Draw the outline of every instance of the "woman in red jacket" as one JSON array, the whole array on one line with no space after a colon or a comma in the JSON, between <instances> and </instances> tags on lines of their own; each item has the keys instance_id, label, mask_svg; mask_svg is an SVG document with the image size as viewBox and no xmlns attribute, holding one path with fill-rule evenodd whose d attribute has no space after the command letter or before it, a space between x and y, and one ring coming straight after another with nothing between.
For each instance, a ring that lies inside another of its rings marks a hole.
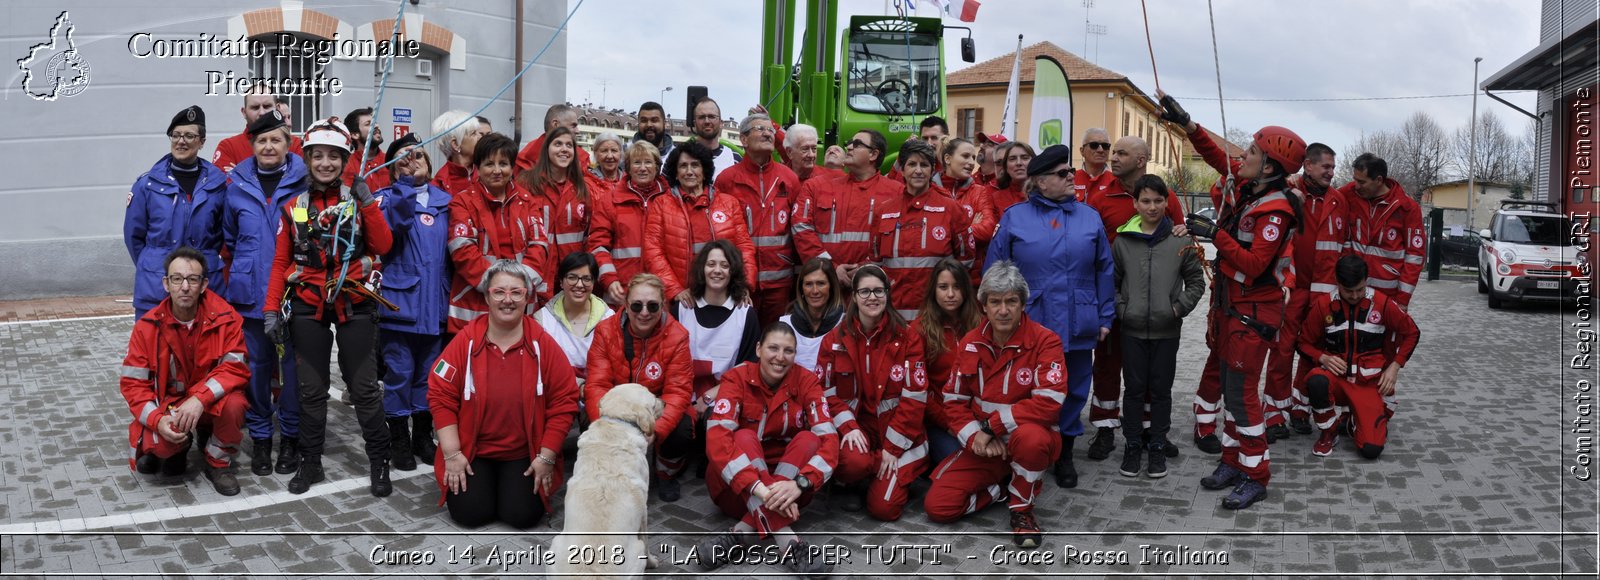
<instances>
[{"instance_id":1,"label":"woman in red jacket","mask_svg":"<svg viewBox=\"0 0 1600 580\"><path fill-rule=\"evenodd\" d=\"M382 402L383 391L378 381L375 344L377 339L376 296L364 284L376 269L380 256L392 249L392 233L365 182L358 179L354 187L345 188L340 178L351 153L351 137L339 121L332 118L313 124L305 133L304 150L312 184L307 192L291 197L285 204L264 309L264 328L275 341L293 340L299 379L298 391L301 419L299 468L287 486L290 493L301 494L324 478L321 460L326 430L331 351L337 339L340 371L356 409L370 466L370 492L381 498L392 492L389 476L390 440Z\"/></svg>"},{"instance_id":2,"label":"woman in red jacket","mask_svg":"<svg viewBox=\"0 0 1600 580\"><path fill-rule=\"evenodd\" d=\"M610 132L604 132L598 136L593 144L593 165L587 170L586 175L595 178L609 189L614 189L621 186L628 177L627 168L623 165L624 149L623 141L617 134Z\"/></svg>"},{"instance_id":3,"label":"woman in red jacket","mask_svg":"<svg viewBox=\"0 0 1600 580\"><path fill-rule=\"evenodd\" d=\"M714 163L711 151L693 141L673 148L666 163L666 177L674 195L664 196L650 207L646 220L645 239L643 251L647 270L661 278L666 287L668 299L682 305L691 305L693 300L688 291L687 277L690 262L705 244L713 240L726 239L732 241L745 265L755 264L755 252L741 205L730 196L719 196L708 182ZM750 287L757 285L753 266L746 273Z\"/></svg>"},{"instance_id":4,"label":"woman in red jacket","mask_svg":"<svg viewBox=\"0 0 1600 580\"><path fill-rule=\"evenodd\" d=\"M465 527L479 527L498 520L520 530L534 526L550 509L553 494L562 484L560 448L577 414L578 387L572 370L559 345L525 314L533 290L534 272L523 263L500 259L488 268L480 292L491 297L492 310L463 329L441 354L429 377L429 402L435 421L438 444L434 466L443 504L454 522Z\"/></svg>"},{"instance_id":5,"label":"woman in red jacket","mask_svg":"<svg viewBox=\"0 0 1600 580\"><path fill-rule=\"evenodd\" d=\"M657 496L664 502L674 502L682 495L677 478L694 443L694 410L691 406L693 369L691 363L688 334L682 325L666 315L663 285L655 275L640 273L631 280L621 315L603 321L596 330L588 355L588 379L583 388L587 417L590 422L599 419L599 400L617 384L637 383L645 387L664 402L665 408L654 429Z\"/></svg>"},{"instance_id":6,"label":"woman in red jacket","mask_svg":"<svg viewBox=\"0 0 1600 580\"><path fill-rule=\"evenodd\" d=\"M993 188L980 182L974 174L978 167L978 149L966 139L952 138L945 142L941 155L944 170L937 183L967 212L975 249L970 270L973 286L981 279L983 261L989 240L993 238L998 222L999 215L994 206Z\"/></svg>"},{"instance_id":7,"label":"woman in red jacket","mask_svg":"<svg viewBox=\"0 0 1600 580\"><path fill-rule=\"evenodd\" d=\"M947 257L936 264L933 275L925 287L922 304L911 326L922 338L930 382L928 411L925 422L929 436L931 463L936 464L961 447L940 408L940 391L949 380L950 373L957 359L957 348L959 340L983 321L981 311L976 301L975 291L964 265Z\"/></svg>"},{"instance_id":8,"label":"woman in red jacket","mask_svg":"<svg viewBox=\"0 0 1600 580\"><path fill-rule=\"evenodd\" d=\"M1020 141L1011 141L997 147L993 154L996 158L997 172L995 187L991 195L993 208L996 215L1003 215L1006 209L1027 199L1028 194L1024 187L1027 180L1027 166L1036 155L1032 147Z\"/></svg>"},{"instance_id":9,"label":"woman in red jacket","mask_svg":"<svg viewBox=\"0 0 1600 580\"><path fill-rule=\"evenodd\" d=\"M587 238L594 194L605 189L597 180L585 173L576 160L577 147L574 132L564 127L557 127L546 134L539 158L532 168L519 174L516 182L529 192L550 243L549 261L538 270L546 280L552 280L559 259L572 253L588 251Z\"/></svg>"},{"instance_id":10,"label":"woman in red jacket","mask_svg":"<svg viewBox=\"0 0 1600 580\"><path fill-rule=\"evenodd\" d=\"M921 140L909 140L901 147L899 155L905 182L902 194L882 199L872 237L872 255L895 283L891 304L904 321L912 318L920 304L923 290L933 273L933 266L940 258L953 256L962 261L971 261L973 248L968 217L960 205L933 184L936 150Z\"/></svg>"},{"instance_id":11,"label":"woman in red jacket","mask_svg":"<svg viewBox=\"0 0 1600 580\"><path fill-rule=\"evenodd\" d=\"M470 186L454 193L449 207L451 228L447 247L454 269L451 283L448 332L455 333L488 312L490 305L478 288L489 266L499 259L514 259L533 269L535 277L530 289L535 294L528 303L536 305L549 298L552 289L542 274L549 260L550 247L538 209L529 193L512 179L517 150L515 142L500 133L491 133L476 142L472 162L478 177Z\"/></svg>"},{"instance_id":12,"label":"woman in red jacket","mask_svg":"<svg viewBox=\"0 0 1600 580\"><path fill-rule=\"evenodd\" d=\"M595 291L613 305L622 305L626 291L625 284L638 274L646 272L643 254L647 210L656 199L670 189L666 179L661 174L661 156L655 146L645 141L636 141L628 148L626 156L628 182L609 190L606 200L593 204L588 247L599 263L600 286Z\"/></svg>"},{"instance_id":13,"label":"woman in red jacket","mask_svg":"<svg viewBox=\"0 0 1600 580\"><path fill-rule=\"evenodd\" d=\"M837 483L852 490L845 492L843 510L860 511L864 493L865 506L870 516L885 521L898 520L909 497L908 486L928 467L924 420L928 381L921 336L909 328L905 321L889 304L890 280L884 270L871 263L856 270L854 291L843 322L825 337L817 360L833 420L841 435L840 462Z\"/></svg>"}]
</instances>

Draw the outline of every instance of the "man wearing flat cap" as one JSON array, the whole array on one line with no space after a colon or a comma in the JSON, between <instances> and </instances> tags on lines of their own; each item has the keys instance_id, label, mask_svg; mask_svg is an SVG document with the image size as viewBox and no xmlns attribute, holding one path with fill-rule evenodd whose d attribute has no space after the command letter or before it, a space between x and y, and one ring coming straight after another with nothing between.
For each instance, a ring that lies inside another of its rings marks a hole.
<instances>
[{"instance_id":1,"label":"man wearing flat cap","mask_svg":"<svg viewBox=\"0 0 1600 580\"><path fill-rule=\"evenodd\" d=\"M1044 149L1027 164L1026 200L1011 207L1002 216L988 250L986 265L1008 260L1016 263L1032 292L1027 302L1027 316L1056 333L1065 349L1067 396L1061 407L1058 426L1062 451L1054 472L1057 484L1065 489L1078 486L1072 455L1075 439L1085 431L1080 416L1089 394L1094 348L1107 336L1115 316L1114 265L1101 217L1093 208L1077 200L1074 189L1075 177L1070 146L1059 144Z\"/></svg>"},{"instance_id":2,"label":"man wearing flat cap","mask_svg":"<svg viewBox=\"0 0 1600 580\"><path fill-rule=\"evenodd\" d=\"M136 180L127 195L124 225L124 242L135 269L133 301L136 317L141 317L168 296L161 279L165 276L163 261L175 249L186 246L196 249L204 256L212 287L221 288L222 274L219 253L223 243L220 222L227 177L223 171L199 156L207 138L205 112L198 106L189 106L175 113L166 130L169 152Z\"/></svg>"}]
</instances>

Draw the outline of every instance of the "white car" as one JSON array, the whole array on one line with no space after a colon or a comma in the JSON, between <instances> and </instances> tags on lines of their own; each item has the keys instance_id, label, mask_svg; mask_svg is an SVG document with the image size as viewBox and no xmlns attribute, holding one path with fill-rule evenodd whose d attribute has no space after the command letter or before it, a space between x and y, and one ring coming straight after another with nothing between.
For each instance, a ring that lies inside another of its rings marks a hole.
<instances>
[{"instance_id":1,"label":"white car","mask_svg":"<svg viewBox=\"0 0 1600 580\"><path fill-rule=\"evenodd\" d=\"M1489 308L1499 309L1508 301L1535 301L1548 302L1571 301L1576 298L1576 279L1587 256L1574 245L1570 219L1558 212L1554 203L1506 200L1492 218L1491 227L1478 233L1484 241L1479 252L1478 292L1487 294Z\"/></svg>"}]
</instances>

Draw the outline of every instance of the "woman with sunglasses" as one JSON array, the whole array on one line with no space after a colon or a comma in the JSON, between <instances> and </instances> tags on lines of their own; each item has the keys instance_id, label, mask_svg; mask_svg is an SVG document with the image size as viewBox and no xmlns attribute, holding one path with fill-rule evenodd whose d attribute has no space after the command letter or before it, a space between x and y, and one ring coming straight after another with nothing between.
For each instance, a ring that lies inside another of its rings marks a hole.
<instances>
[{"instance_id":1,"label":"woman with sunglasses","mask_svg":"<svg viewBox=\"0 0 1600 580\"><path fill-rule=\"evenodd\" d=\"M999 214L994 209L993 188L983 183L977 174L980 154L979 149L969 141L959 138L947 139L941 154L944 171L936 176L936 184L943 188L965 212L969 220L974 248L970 273L974 284L981 279L983 258L996 229Z\"/></svg>"},{"instance_id":2,"label":"woman with sunglasses","mask_svg":"<svg viewBox=\"0 0 1600 580\"><path fill-rule=\"evenodd\" d=\"M818 257L828 258L835 264L836 274L845 285L850 285L853 271L872 259L871 235L873 226L884 205L900 195L904 184L879 174L880 166L887 153L887 141L883 134L870 128L856 132L848 143L845 164L846 174L838 177L813 179L802 185L791 217L791 228L796 251L802 261Z\"/></svg>"},{"instance_id":3,"label":"woman with sunglasses","mask_svg":"<svg viewBox=\"0 0 1600 580\"><path fill-rule=\"evenodd\" d=\"M998 146L993 152L997 169L992 200L992 204L997 215L1003 215L1010 206L1027 201L1029 193L1025 188L1029 165L1035 157L1034 149L1026 143L1018 141L1009 141Z\"/></svg>"},{"instance_id":4,"label":"woman with sunglasses","mask_svg":"<svg viewBox=\"0 0 1600 580\"><path fill-rule=\"evenodd\" d=\"M743 208L735 198L717 193L710 183L714 162L712 151L694 140L673 148L667 159L665 170L672 194L652 201L646 215L643 254L647 271L660 277L666 288L668 299L682 306L692 306L695 299L689 290L690 263L706 244L715 240L729 240L743 264L754 264L755 248L745 221ZM747 273L747 286L753 288L757 284L753 267Z\"/></svg>"},{"instance_id":5,"label":"woman with sunglasses","mask_svg":"<svg viewBox=\"0 0 1600 580\"><path fill-rule=\"evenodd\" d=\"M434 468L441 494L439 503L446 506L451 519L461 527L477 528L498 520L516 529L529 529L549 512L555 491L562 485L561 446L577 414L578 390L573 372L558 343L525 313L536 278L531 268L514 260L502 259L488 267L479 290L492 304L490 312L467 325L443 351L429 374L429 403L437 424L438 448Z\"/></svg>"},{"instance_id":6,"label":"woman with sunglasses","mask_svg":"<svg viewBox=\"0 0 1600 580\"><path fill-rule=\"evenodd\" d=\"M1070 456L1076 438L1085 431L1080 416L1089 394L1094 348L1109 334L1115 314L1114 266L1101 217L1093 208L1076 200L1070 147L1060 144L1051 146L1026 165L1028 200L1003 213L996 235L987 251L986 268L1003 261L1014 261L1031 290L1025 303L1027 316L1055 333L1065 348L1068 393L1058 418L1063 450L1055 467L1055 480L1063 488L1077 487L1077 475Z\"/></svg>"},{"instance_id":7,"label":"woman with sunglasses","mask_svg":"<svg viewBox=\"0 0 1600 580\"><path fill-rule=\"evenodd\" d=\"M825 337L818 361L833 420L841 436L840 465L835 481L844 491L843 510L860 511L863 502L869 515L883 521L898 520L909 497L908 486L927 468L927 445L924 421L928 382L921 336L909 328L904 318L890 306L890 278L883 269L871 263L857 270L854 288L844 322Z\"/></svg>"},{"instance_id":8,"label":"woman with sunglasses","mask_svg":"<svg viewBox=\"0 0 1600 580\"><path fill-rule=\"evenodd\" d=\"M690 355L688 334L681 324L664 314L665 292L661 279L647 273L639 273L630 280L621 315L607 319L598 326L588 353L588 380L583 387L586 418L591 422L599 419L599 400L617 384L639 383L664 402L664 410L654 429L656 493L663 502L674 502L682 495L677 478L694 443L694 411L689 405L693 389L693 370Z\"/></svg>"},{"instance_id":9,"label":"woman with sunglasses","mask_svg":"<svg viewBox=\"0 0 1600 580\"><path fill-rule=\"evenodd\" d=\"M787 313L780 317L779 321L788 324L795 330L797 343L796 364L808 370L815 370L820 347L824 336L836 327L843 316L844 306L839 282L831 261L825 258L813 258L802 266L796 278L795 299Z\"/></svg>"},{"instance_id":10,"label":"woman with sunglasses","mask_svg":"<svg viewBox=\"0 0 1600 580\"><path fill-rule=\"evenodd\" d=\"M937 464L945 457L959 449L960 445L941 410L939 402L941 389L947 382L956 360L959 340L983 321L982 313L975 296L975 288L967 275L967 266L947 257L934 266L934 274L925 287L922 304L912 325L915 332L921 336L930 382L928 411L926 418L932 464Z\"/></svg>"},{"instance_id":11,"label":"woman with sunglasses","mask_svg":"<svg viewBox=\"0 0 1600 580\"><path fill-rule=\"evenodd\" d=\"M536 322L559 343L581 385L586 377L586 362L593 335L598 325L615 314L601 299L593 294L598 266L593 256L586 252L578 251L566 255L559 264L555 279L562 289L551 301L533 315Z\"/></svg>"},{"instance_id":12,"label":"woman with sunglasses","mask_svg":"<svg viewBox=\"0 0 1600 580\"><path fill-rule=\"evenodd\" d=\"M896 281L890 303L904 321L914 317L922 298L921 293L939 258L952 257L969 262L973 259L969 218L963 208L953 199L934 185L935 149L921 140L906 140L899 153L905 185L899 195L885 199L872 235L872 257Z\"/></svg>"}]
</instances>

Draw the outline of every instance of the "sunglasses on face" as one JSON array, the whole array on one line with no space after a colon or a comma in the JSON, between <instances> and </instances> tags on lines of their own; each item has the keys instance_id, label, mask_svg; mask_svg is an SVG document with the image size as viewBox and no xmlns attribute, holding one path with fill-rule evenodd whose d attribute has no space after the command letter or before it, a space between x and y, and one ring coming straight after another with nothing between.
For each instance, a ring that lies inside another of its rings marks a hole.
<instances>
[{"instance_id":1,"label":"sunglasses on face","mask_svg":"<svg viewBox=\"0 0 1600 580\"><path fill-rule=\"evenodd\" d=\"M1092 150L1110 150L1111 144L1107 142L1089 142L1084 144L1084 146Z\"/></svg>"},{"instance_id":2,"label":"sunglasses on face","mask_svg":"<svg viewBox=\"0 0 1600 580\"><path fill-rule=\"evenodd\" d=\"M659 311L661 307L661 303L657 301L651 301L647 302L639 301L637 302L633 302L629 305L629 309L635 314L639 314L647 309L651 313L655 313Z\"/></svg>"},{"instance_id":3,"label":"sunglasses on face","mask_svg":"<svg viewBox=\"0 0 1600 580\"><path fill-rule=\"evenodd\" d=\"M876 151L876 148L869 144L859 139L854 139L847 144L847 148L863 148L870 149Z\"/></svg>"},{"instance_id":4,"label":"sunglasses on face","mask_svg":"<svg viewBox=\"0 0 1600 580\"><path fill-rule=\"evenodd\" d=\"M1056 176L1063 179L1068 179L1073 178L1075 173L1075 169L1068 167L1070 168L1065 168L1052 172Z\"/></svg>"}]
</instances>

